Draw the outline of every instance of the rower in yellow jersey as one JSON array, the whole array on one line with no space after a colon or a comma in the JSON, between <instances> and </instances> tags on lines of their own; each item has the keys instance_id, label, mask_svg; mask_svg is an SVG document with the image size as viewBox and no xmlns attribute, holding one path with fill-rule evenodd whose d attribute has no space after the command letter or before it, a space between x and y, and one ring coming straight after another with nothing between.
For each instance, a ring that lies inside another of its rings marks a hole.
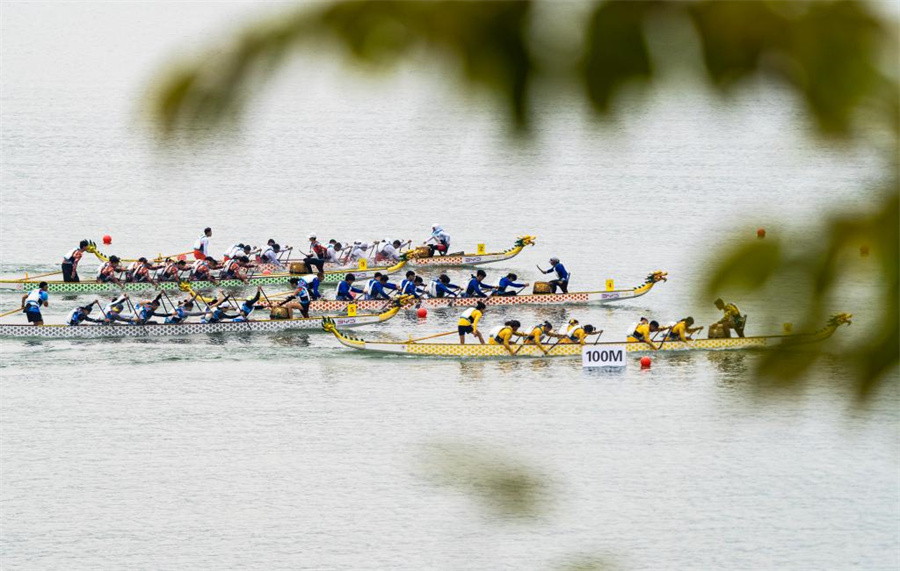
<instances>
[{"instance_id":1,"label":"rower in yellow jersey","mask_svg":"<svg viewBox=\"0 0 900 571\"><path fill-rule=\"evenodd\" d=\"M696 332L700 331L704 327L691 328L695 321L693 317L688 316L672 326L667 334L666 341L681 341L685 342L691 340L691 335Z\"/></svg>"},{"instance_id":2,"label":"rower in yellow jersey","mask_svg":"<svg viewBox=\"0 0 900 571\"><path fill-rule=\"evenodd\" d=\"M595 327L589 324L581 326L577 319L570 319L566 335L559 341L564 344L577 344L584 345L586 338L590 335L598 335L602 334L602 330L598 332Z\"/></svg>"},{"instance_id":3,"label":"rower in yellow jersey","mask_svg":"<svg viewBox=\"0 0 900 571\"><path fill-rule=\"evenodd\" d=\"M458 331L460 344L465 344L465 334L471 334L478 338L481 344L485 343L483 336L477 329L478 322L481 318L486 307L484 303L479 301L476 306L465 311L460 317L458 324Z\"/></svg>"},{"instance_id":4,"label":"rower in yellow jersey","mask_svg":"<svg viewBox=\"0 0 900 571\"><path fill-rule=\"evenodd\" d=\"M737 306L733 303L726 303L721 298L717 298L714 303L717 308L723 311L724 315L722 319L716 323L721 324L726 334L726 337L730 337L729 330L734 329L738 336L744 338L744 330L746 323L747 316L742 314Z\"/></svg>"},{"instance_id":5,"label":"rower in yellow jersey","mask_svg":"<svg viewBox=\"0 0 900 571\"><path fill-rule=\"evenodd\" d=\"M506 350L512 355L515 354L511 348L510 343L512 336L515 335L522 336L518 331L519 327L521 327L521 323L516 320L505 321L504 326L500 326L491 331L488 344L493 345L503 345Z\"/></svg>"},{"instance_id":6,"label":"rower in yellow jersey","mask_svg":"<svg viewBox=\"0 0 900 571\"><path fill-rule=\"evenodd\" d=\"M547 321L534 326L528 334L517 334L525 338L524 343L536 345L540 349L547 355L548 351L543 345L541 341L544 336L561 339L566 336L552 332L553 328L552 324Z\"/></svg>"},{"instance_id":7,"label":"rower in yellow jersey","mask_svg":"<svg viewBox=\"0 0 900 571\"><path fill-rule=\"evenodd\" d=\"M657 321L649 321L643 316L640 321L632 333L628 336L627 341L630 342L640 342L648 344L653 350L659 350L650 338L651 334L661 330Z\"/></svg>"}]
</instances>

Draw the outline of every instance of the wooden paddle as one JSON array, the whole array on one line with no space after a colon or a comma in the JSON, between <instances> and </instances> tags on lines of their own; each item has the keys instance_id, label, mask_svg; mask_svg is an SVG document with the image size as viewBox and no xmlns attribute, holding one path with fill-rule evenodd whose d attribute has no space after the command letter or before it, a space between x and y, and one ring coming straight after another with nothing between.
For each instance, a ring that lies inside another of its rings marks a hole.
<instances>
[{"instance_id":1,"label":"wooden paddle","mask_svg":"<svg viewBox=\"0 0 900 571\"><path fill-rule=\"evenodd\" d=\"M457 331L451 331L442 333L429 336L415 339L410 338L407 343L414 343L425 340L449 335L459 332Z\"/></svg>"},{"instance_id":2,"label":"wooden paddle","mask_svg":"<svg viewBox=\"0 0 900 571\"><path fill-rule=\"evenodd\" d=\"M10 315L17 312L21 312L24 310L24 306L23 306L16 308L7 312L0 314L0 318Z\"/></svg>"}]
</instances>

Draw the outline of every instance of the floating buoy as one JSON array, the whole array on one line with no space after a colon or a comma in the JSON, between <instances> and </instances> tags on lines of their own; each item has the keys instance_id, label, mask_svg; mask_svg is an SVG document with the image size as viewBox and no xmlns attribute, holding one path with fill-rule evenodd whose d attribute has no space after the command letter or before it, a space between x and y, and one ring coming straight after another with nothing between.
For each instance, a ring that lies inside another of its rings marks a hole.
<instances>
[{"instance_id":1,"label":"floating buoy","mask_svg":"<svg viewBox=\"0 0 900 571\"><path fill-rule=\"evenodd\" d=\"M651 364L651 359L649 356L645 356L640 359L641 368L644 369L650 368Z\"/></svg>"},{"instance_id":2,"label":"floating buoy","mask_svg":"<svg viewBox=\"0 0 900 571\"><path fill-rule=\"evenodd\" d=\"M263 276L264 275L268 275L271 274L271 270L270 269L266 269L262 271Z\"/></svg>"},{"instance_id":3,"label":"floating buoy","mask_svg":"<svg viewBox=\"0 0 900 571\"><path fill-rule=\"evenodd\" d=\"M757 239L761 239L765 238L766 234L766 230L763 228L758 228L757 231Z\"/></svg>"},{"instance_id":4,"label":"floating buoy","mask_svg":"<svg viewBox=\"0 0 900 571\"><path fill-rule=\"evenodd\" d=\"M181 261L185 261L186 259L186 255L184 254L179 254L177 257L178 260Z\"/></svg>"},{"instance_id":5,"label":"floating buoy","mask_svg":"<svg viewBox=\"0 0 900 571\"><path fill-rule=\"evenodd\" d=\"M110 245L112 241L112 237L111 236L107 234L102 237L102 241L104 245Z\"/></svg>"},{"instance_id":6,"label":"floating buoy","mask_svg":"<svg viewBox=\"0 0 900 571\"><path fill-rule=\"evenodd\" d=\"M860 256L863 257L867 257L869 254L869 247L866 245L860 247Z\"/></svg>"},{"instance_id":7,"label":"floating buoy","mask_svg":"<svg viewBox=\"0 0 900 571\"><path fill-rule=\"evenodd\" d=\"M426 308L422 307L421 307L417 309L417 317L420 318L426 318L428 313Z\"/></svg>"}]
</instances>

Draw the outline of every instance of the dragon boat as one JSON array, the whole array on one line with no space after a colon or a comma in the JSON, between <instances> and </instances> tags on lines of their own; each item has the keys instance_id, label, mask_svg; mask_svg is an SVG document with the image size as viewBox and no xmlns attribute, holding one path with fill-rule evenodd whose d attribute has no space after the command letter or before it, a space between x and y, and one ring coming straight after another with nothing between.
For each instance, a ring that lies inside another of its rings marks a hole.
<instances>
[{"instance_id":1,"label":"dragon boat","mask_svg":"<svg viewBox=\"0 0 900 571\"><path fill-rule=\"evenodd\" d=\"M323 328L334 335L339 342L348 347L366 352L383 354L455 358L460 359L492 359L580 357L583 347L578 344L548 344L548 353L544 354L537 346L525 344L516 345L515 355L510 355L503 346L487 344L420 343L413 340L389 342L385 341L368 341L339 332L337 322L323 318ZM813 333L785 335L758 336L741 338L698 339L685 342L679 341L656 342L659 348L656 352L643 342L607 342L591 344L601 347L622 346L630 353L642 353L710 351L756 350L815 343L830 338L841 325L851 323L852 314L841 313L830 318L824 327Z\"/></svg>"},{"instance_id":2,"label":"dragon boat","mask_svg":"<svg viewBox=\"0 0 900 571\"><path fill-rule=\"evenodd\" d=\"M172 291L183 289L181 284L186 282L198 290L217 288L228 288L232 289L248 287L276 285L286 286L291 278L302 274L286 272L251 275L246 284L239 280L221 280L216 284L209 281L199 281L185 280L177 282L160 282L153 284L142 282L123 282L119 284L89 280L84 280L77 282L67 282L60 280L49 280L42 278L0 279L0 289L13 290L26 292L37 288L40 282L47 281L49 292L64 293L87 293L106 292L117 293L123 291L147 291L151 290ZM373 278L376 272L391 274L398 272L407 264L405 259L391 266L362 269L326 271L323 283L339 283L349 270L360 280Z\"/></svg>"},{"instance_id":3,"label":"dragon boat","mask_svg":"<svg viewBox=\"0 0 900 571\"><path fill-rule=\"evenodd\" d=\"M469 267L508 260L518 255L526 246L535 244L536 236L520 236L511 248L501 252L461 253L451 253L447 255L437 255L431 256L427 247L420 247L407 253L410 259L409 263L414 266L451 267Z\"/></svg>"},{"instance_id":4,"label":"dragon boat","mask_svg":"<svg viewBox=\"0 0 900 571\"><path fill-rule=\"evenodd\" d=\"M308 330L322 331L323 321L327 319L332 324L344 328L378 324L396 316L403 303L398 302L385 311L375 314L361 314L354 316L341 316L282 319L266 319L237 322L202 323L196 322L173 324L162 323L141 325L127 324L116 325L100 324L83 324L75 327L63 324L47 324L38 326L22 324L0 324L0 338L84 339L115 338L153 338L198 335L204 334L245 333L274 333L287 331Z\"/></svg>"},{"instance_id":5,"label":"dragon boat","mask_svg":"<svg viewBox=\"0 0 900 571\"><path fill-rule=\"evenodd\" d=\"M576 304L601 304L637 298L646 294L660 281L667 281L667 272L657 271L649 275L642 285L629 289L618 290L560 293L534 294L503 296L496 295L482 298L474 297L464 297L422 298L408 308L424 307L429 308L474 307L479 301L488 306L551 305ZM321 312L346 311L349 304L355 304L358 310L381 310L390 305L390 300L359 300L349 301L320 299L310 303L310 310Z\"/></svg>"}]
</instances>

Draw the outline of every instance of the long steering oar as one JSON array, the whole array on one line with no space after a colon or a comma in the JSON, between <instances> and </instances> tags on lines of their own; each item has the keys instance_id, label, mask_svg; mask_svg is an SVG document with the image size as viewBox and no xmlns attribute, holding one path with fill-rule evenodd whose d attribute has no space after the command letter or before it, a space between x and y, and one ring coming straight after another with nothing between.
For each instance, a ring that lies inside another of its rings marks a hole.
<instances>
[{"instance_id":1,"label":"long steering oar","mask_svg":"<svg viewBox=\"0 0 900 571\"><path fill-rule=\"evenodd\" d=\"M14 313L23 311L25 307L19 307L14 309L1 314L0 313L0 318L10 315Z\"/></svg>"},{"instance_id":2,"label":"long steering oar","mask_svg":"<svg viewBox=\"0 0 900 571\"><path fill-rule=\"evenodd\" d=\"M448 332L442 333L424 337L414 339L410 338L406 343L414 343L425 340L450 335L458 332L456 331L450 331Z\"/></svg>"}]
</instances>

